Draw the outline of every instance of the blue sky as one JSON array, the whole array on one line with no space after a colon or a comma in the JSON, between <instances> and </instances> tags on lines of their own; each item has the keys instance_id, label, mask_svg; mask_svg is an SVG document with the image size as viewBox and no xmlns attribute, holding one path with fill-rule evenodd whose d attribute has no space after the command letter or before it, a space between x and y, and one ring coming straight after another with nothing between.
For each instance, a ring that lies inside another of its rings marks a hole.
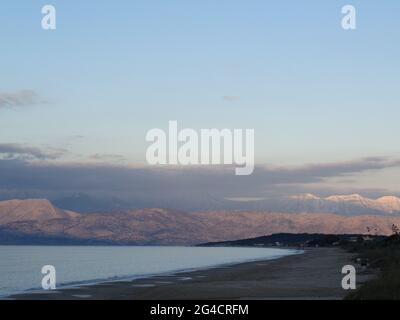
<instances>
[{"instance_id":1,"label":"blue sky","mask_svg":"<svg viewBox=\"0 0 400 320\"><path fill-rule=\"evenodd\" d=\"M155 127L166 128L169 120L178 120L180 127L205 128L254 128L256 137L256 159L258 164L303 166L312 163L331 163L371 157L400 157L398 143L399 127L400 45L398 40L400 1L313 1L231 1L39 1L7 0L1 2L0 27L1 50L0 57L0 94L31 90L47 102L11 108L0 108L0 143L23 144L40 148L65 149L64 161L89 162L97 155L119 155L117 162L132 165L144 164L147 144L144 139L147 130ZM398 168L391 168L368 177L361 175L358 179L370 187L394 189L397 182L390 179L400 176ZM341 27L341 7L350 3L357 8L357 31L344 31ZM51 4L57 8L57 31L41 30L41 6Z\"/></svg>"}]
</instances>

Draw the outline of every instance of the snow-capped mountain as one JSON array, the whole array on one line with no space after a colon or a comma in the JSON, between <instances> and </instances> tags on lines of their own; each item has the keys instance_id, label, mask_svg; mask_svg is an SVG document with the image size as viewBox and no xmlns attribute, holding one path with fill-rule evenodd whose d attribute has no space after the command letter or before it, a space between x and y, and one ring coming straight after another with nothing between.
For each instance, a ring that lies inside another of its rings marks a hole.
<instances>
[{"instance_id":1,"label":"snow-capped mountain","mask_svg":"<svg viewBox=\"0 0 400 320\"><path fill-rule=\"evenodd\" d=\"M244 210L290 213L331 213L348 216L363 215L400 215L400 198L393 196L387 196L376 199L371 199L358 194L342 195L333 195L325 197L319 197L313 194L308 193L296 195L270 198L255 199L252 201L244 201L227 199L222 203L223 209L236 210Z\"/></svg>"},{"instance_id":2,"label":"snow-capped mountain","mask_svg":"<svg viewBox=\"0 0 400 320\"><path fill-rule=\"evenodd\" d=\"M400 210L400 198L399 198L392 196L384 196L374 201L379 204L383 207L389 212L393 213L394 212L399 212Z\"/></svg>"},{"instance_id":3,"label":"snow-capped mountain","mask_svg":"<svg viewBox=\"0 0 400 320\"><path fill-rule=\"evenodd\" d=\"M377 214L381 213L392 214L400 214L400 198L393 196L387 196L376 199L371 199L358 194L344 195L334 195L323 198L310 194L306 194L302 195L296 195L289 197L289 201L298 205L300 211L313 212L317 211L349 215L364 214Z\"/></svg>"}]
</instances>

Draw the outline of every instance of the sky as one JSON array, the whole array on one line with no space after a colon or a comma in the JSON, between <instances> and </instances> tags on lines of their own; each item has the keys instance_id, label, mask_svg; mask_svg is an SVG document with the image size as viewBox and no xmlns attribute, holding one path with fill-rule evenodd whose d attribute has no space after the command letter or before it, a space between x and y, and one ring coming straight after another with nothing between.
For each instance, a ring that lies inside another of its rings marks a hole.
<instances>
[{"instance_id":1,"label":"sky","mask_svg":"<svg viewBox=\"0 0 400 320\"><path fill-rule=\"evenodd\" d=\"M224 196L262 196L266 194L307 192L324 193L358 192L374 196L387 193L400 194L399 180L400 176L399 125L400 45L398 40L400 3L396 0L298 1L237 1L176 1L43 1L3 0L0 6L0 197L7 198L22 194L38 194L46 196L59 189L61 194L75 191L92 192L102 183L112 187L101 189L104 193L129 195L150 192L165 194L165 189L154 191L156 187L174 181L180 185L168 191L177 194L188 188L204 190ZM255 130L255 156L257 169L251 177L234 179L222 167L215 176L214 169L184 168L151 168L146 163L146 132L153 128L167 128L169 120L177 120L180 128L251 128ZM55 6L57 13L57 30L47 32L41 28L41 7L47 4ZM357 10L357 30L346 31L341 28L341 7L352 4ZM62 186L66 175L77 177L66 188ZM223 176L220 187L215 188L217 175Z\"/></svg>"}]
</instances>

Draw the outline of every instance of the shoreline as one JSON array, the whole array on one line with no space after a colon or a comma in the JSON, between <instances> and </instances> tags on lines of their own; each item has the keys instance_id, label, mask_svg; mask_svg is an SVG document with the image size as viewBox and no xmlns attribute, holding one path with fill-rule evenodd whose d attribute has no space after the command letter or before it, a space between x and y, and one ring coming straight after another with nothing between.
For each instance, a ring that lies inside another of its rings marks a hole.
<instances>
[{"instance_id":1,"label":"shoreline","mask_svg":"<svg viewBox=\"0 0 400 320\"><path fill-rule=\"evenodd\" d=\"M338 248L324 248L312 249L306 248L302 254L293 254L270 260L259 260L190 271L175 272L128 280L106 281L90 285L82 285L49 291L29 292L9 296L5 299L30 300L156 300L224 299L230 300L239 299L343 299L349 292L341 289L341 268L347 264L353 264L354 255ZM373 274L363 274L361 270L357 274L357 281L358 285L372 278Z\"/></svg>"},{"instance_id":2,"label":"shoreline","mask_svg":"<svg viewBox=\"0 0 400 320\"><path fill-rule=\"evenodd\" d=\"M287 247L283 248L269 247L263 247L262 249L280 249L288 252L284 255L278 254L269 257L259 258L255 258L246 260L231 262L227 262L203 266L168 270L159 272L144 274L135 274L94 279L63 283L58 284L56 290L46 291L39 287L35 287L24 289L10 293L5 293L0 295L0 300L7 300L17 296L27 295L31 296L32 295L51 293L56 293L60 291L85 287L90 287L98 285L114 283L139 281L142 280L151 279L155 277L172 277L174 276L179 277L180 274L188 274L194 272L199 272L217 268L225 268L247 263L280 259L284 257L303 253L303 250L296 247ZM250 246L248 248L254 249L254 247ZM225 248L227 246L221 246L221 248ZM201 246L193 246L196 247L203 247ZM208 248L206 245L204 248Z\"/></svg>"}]
</instances>

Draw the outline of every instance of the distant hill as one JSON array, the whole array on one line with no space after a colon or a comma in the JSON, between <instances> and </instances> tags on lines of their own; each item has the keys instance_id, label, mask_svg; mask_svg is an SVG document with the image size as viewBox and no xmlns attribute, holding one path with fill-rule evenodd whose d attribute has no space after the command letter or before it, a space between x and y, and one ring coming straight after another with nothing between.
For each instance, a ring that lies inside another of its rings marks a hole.
<instances>
[{"instance_id":1,"label":"distant hill","mask_svg":"<svg viewBox=\"0 0 400 320\"><path fill-rule=\"evenodd\" d=\"M59 209L53 206L48 200L44 199L30 199L28 200L18 200L0 201L0 225L3 225L9 223L21 221L31 221L40 222L55 219L66 219L73 218L79 216L79 214L74 212Z\"/></svg>"},{"instance_id":2,"label":"distant hill","mask_svg":"<svg viewBox=\"0 0 400 320\"><path fill-rule=\"evenodd\" d=\"M264 236L253 238L236 240L232 241L215 242L205 243L197 246L206 246L210 247L219 246L253 246L257 247L262 246L333 246L344 242L352 241L362 236L358 234L340 234L336 235L320 234L312 234L304 233L298 234L282 233ZM385 236L370 236L371 238L382 238Z\"/></svg>"},{"instance_id":3,"label":"distant hill","mask_svg":"<svg viewBox=\"0 0 400 320\"><path fill-rule=\"evenodd\" d=\"M0 243L15 243L22 244L45 243L46 239L61 242L90 243L158 245L190 245L208 242L224 241L249 238L280 233L312 233L335 234L363 234L368 232L387 235L392 233L392 224L400 225L400 216L365 215L355 216L343 216L334 214L318 213L303 213L299 214L279 213L220 211L189 213L176 210L150 208L152 209L124 210L107 213L93 213L89 215L59 209L43 198L36 200L13 200L0 202Z\"/></svg>"}]
</instances>

